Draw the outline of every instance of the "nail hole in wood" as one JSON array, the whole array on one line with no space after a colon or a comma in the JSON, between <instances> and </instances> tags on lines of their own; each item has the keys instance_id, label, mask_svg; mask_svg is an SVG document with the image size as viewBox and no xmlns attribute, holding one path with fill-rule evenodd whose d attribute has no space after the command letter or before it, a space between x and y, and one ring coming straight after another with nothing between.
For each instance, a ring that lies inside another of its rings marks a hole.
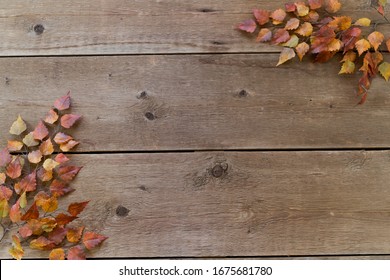
<instances>
[{"instance_id":1,"label":"nail hole in wood","mask_svg":"<svg viewBox=\"0 0 390 280\"><path fill-rule=\"evenodd\" d=\"M239 97L247 97L248 96L248 92L245 90L241 90L239 93Z\"/></svg>"},{"instance_id":2,"label":"nail hole in wood","mask_svg":"<svg viewBox=\"0 0 390 280\"><path fill-rule=\"evenodd\" d=\"M145 115L146 118L151 121L154 120L156 119L154 118L156 118L154 114L150 112L146 112Z\"/></svg>"},{"instance_id":3,"label":"nail hole in wood","mask_svg":"<svg viewBox=\"0 0 390 280\"><path fill-rule=\"evenodd\" d=\"M142 93L138 93L140 94L136 97L139 99L146 99L147 97L147 92L145 91L140 92Z\"/></svg>"},{"instance_id":4,"label":"nail hole in wood","mask_svg":"<svg viewBox=\"0 0 390 280\"><path fill-rule=\"evenodd\" d=\"M35 33L38 35L41 35L43 33L45 29L43 25L41 24L36 24L33 28Z\"/></svg>"},{"instance_id":5,"label":"nail hole in wood","mask_svg":"<svg viewBox=\"0 0 390 280\"><path fill-rule=\"evenodd\" d=\"M116 211L116 215L122 217L123 217L127 216L130 211L130 210L125 207L120 205L120 206L117 207Z\"/></svg>"}]
</instances>

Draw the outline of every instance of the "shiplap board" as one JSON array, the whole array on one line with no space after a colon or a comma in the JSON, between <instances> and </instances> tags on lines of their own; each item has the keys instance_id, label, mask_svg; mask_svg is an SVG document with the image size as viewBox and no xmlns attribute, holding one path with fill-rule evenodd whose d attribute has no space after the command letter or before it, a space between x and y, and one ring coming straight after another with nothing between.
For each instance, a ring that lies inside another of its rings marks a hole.
<instances>
[{"instance_id":1,"label":"shiplap board","mask_svg":"<svg viewBox=\"0 0 390 280\"><path fill-rule=\"evenodd\" d=\"M74 103L73 111L84 116L79 126L73 131L76 138L83 141L77 151L123 151L172 150L244 149L389 148L390 144L390 106L389 85L381 77L374 80L367 103L362 106L357 106L359 99L355 93L360 74L343 76L338 75L340 64L336 61L325 64L291 62L276 68L278 54L225 54L221 55L179 55L86 57L18 58L0 58L0 132L0 144L5 145L9 136L6 132L19 113L32 127L46 114L55 99L71 90Z\"/></svg>"},{"instance_id":2,"label":"shiplap board","mask_svg":"<svg viewBox=\"0 0 390 280\"><path fill-rule=\"evenodd\" d=\"M93 252L92 257L192 257L261 256L390 254L390 164L390 151L351 151L313 152L218 152L133 154L72 155L73 162L84 166L74 184L77 191L62 200L61 205L76 201L93 200L80 218L88 228L100 232L110 237L101 248ZM6 258L10 238L5 238L0 247L0 258ZM29 257L44 257L40 252L27 250Z\"/></svg>"},{"instance_id":3,"label":"shiplap board","mask_svg":"<svg viewBox=\"0 0 390 280\"><path fill-rule=\"evenodd\" d=\"M285 0L272 1L258 0L234 0L230 1L220 0L213 1L205 0L169 0L165 1L151 0L86 0L82 1L72 0L50 0L30 1L27 5L25 0L1 0L0 5L0 28L2 32L0 43L0 56L49 55L116 54L177 53L280 52L280 48L263 44L257 44L250 37L240 33L235 29L238 23L250 17L253 8L260 8L274 10L284 6ZM370 0L342 0L344 7L340 12L356 19L360 17L370 17L381 23L386 22L369 6ZM388 35L390 29L388 24L380 24L377 28Z\"/></svg>"}]
</instances>

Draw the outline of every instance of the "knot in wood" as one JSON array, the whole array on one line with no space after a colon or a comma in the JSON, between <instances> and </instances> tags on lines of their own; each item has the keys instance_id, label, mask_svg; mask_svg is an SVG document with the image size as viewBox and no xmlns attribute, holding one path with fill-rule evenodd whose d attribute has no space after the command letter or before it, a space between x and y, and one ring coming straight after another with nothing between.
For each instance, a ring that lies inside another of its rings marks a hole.
<instances>
[{"instance_id":1,"label":"knot in wood","mask_svg":"<svg viewBox=\"0 0 390 280\"><path fill-rule=\"evenodd\" d=\"M116 215L122 217L123 217L127 216L130 211L130 210L123 206L119 205L116 209Z\"/></svg>"},{"instance_id":2,"label":"knot in wood","mask_svg":"<svg viewBox=\"0 0 390 280\"><path fill-rule=\"evenodd\" d=\"M219 165L217 165L212 168L212 173L211 171L212 175L216 178L220 178L223 175L225 171L222 166L218 164Z\"/></svg>"},{"instance_id":3,"label":"knot in wood","mask_svg":"<svg viewBox=\"0 0 390 280\"><path fill-rule=\"evenodd\" d=\"M38 35L41 35L44 31L45 29L43 25L41 24L36 24L33 28L34 32Z\"/></svg>"},{"instance_id":4,"label":"knot in wood","mask_svg":"<svg viewBox=\"0 0 390 280\"><path fill-rule=\"evenodd\" d=\"M239 97L247 97L248 96L248 92L245 90L241 90L239 93Z\"/></svg>"},{"instance_id":5,"label":"knot in wood","mask_svg":"<svg viewBox=\"0 0 390 280\"><path fill-rule=\"evenodd\" d=\"M154 120L155 120L156 117L155 116L152 112L146 112L145 115L146 118L151 121Z\"/></svg>"}]
</instances>

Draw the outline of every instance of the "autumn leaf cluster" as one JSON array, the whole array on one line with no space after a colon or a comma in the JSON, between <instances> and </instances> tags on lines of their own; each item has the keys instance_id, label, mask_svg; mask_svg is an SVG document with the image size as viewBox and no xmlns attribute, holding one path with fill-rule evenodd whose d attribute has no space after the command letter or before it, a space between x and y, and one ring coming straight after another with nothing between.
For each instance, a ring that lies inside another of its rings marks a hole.
<instances>
[{"instance_id":1,"label":"autumn leaf cluster","mask_svg":"<svg viewBox=\"0 0 390 280\"><path fill-rule=\"evenodd\" d=\"M373 78L379 73L387 82L390 77L390 63L385 62L381 51L381 47L390 51L390 39L385 40L385 35L375 29L378 23L374 23L368 18L360 18L355 20L348 16L335 14L340 11L342 4L337 0L309 0L305 2L286 3L285 7L272 11L253 9L253 18L244 21L237 27L242 31L253 33L258 30L256 42L266 42L284 47L281 52L277 66L281 65L297 56L301 62L308 53L315 57L315 62L326 62L333 58L337 53L342 53L340 74L353 74L357 69L362 73L358 83L358 93L361 97L360 104L365 102ZM370 5L379 12L387 23L389 23L384 14L384 8L387 2L386 0L373 0Z\"/></svg>"},{"instance_id":2,"label":"autumn leaf cluster","mask_svg":"<svg viewBox=\"0 0 390 280\"><path fill-rule=\"evenodd\" d=\"M69 204L66 211L59 211L59 199L75 190L70 185L82 168L71 164L69 159L65 153L71 150L79 144L66 130L72 127L80 120L81 116L69 113L71 105L70 93L55 100L54 106L32 131L27 131L27 124L19 115L10 128L9 133L14 136L8 143L7 148L0 150L0 218L3 235L2 240L9 230L16 233L12 235L12 246L9 250L10 255L16 259L20 259L25 255L23 246L28 245L31 249L50 250L49 259L86 259L86 250L91 250L103 242L107 237L96 233L84 230L84 226L75 227L71 224L90 202L88 200Z\"/></svg>"}]
</instances>

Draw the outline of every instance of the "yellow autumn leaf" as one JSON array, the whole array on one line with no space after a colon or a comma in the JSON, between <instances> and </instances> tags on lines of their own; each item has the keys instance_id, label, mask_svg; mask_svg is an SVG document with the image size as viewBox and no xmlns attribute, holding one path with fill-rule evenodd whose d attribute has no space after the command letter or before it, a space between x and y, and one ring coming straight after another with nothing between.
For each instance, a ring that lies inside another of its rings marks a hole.
<instances>
[{"instance_id":1,"label":"yellow autumn leaf","mask_svg":"<svg viewBox=\"0 0 390 280\"><path fill-rule=\"evenodd\" d=\"M384 40L384 36L381 32L375 31L374 31L367 37L370 44L374 47L375 51L377 51L379 47L382 43Z\"/></svg>"},{"instance_id":2,"label":"yellow autumn leaf","mask_svg":"<svg viewBox=\"0 0 390 280\"><path fill-rule=\"evenodd\" d=\"M25 145L29 147L33 147L38 145L39 144L38 140L37 142L34 137L32 132L28 133L23 139L24 140L22 140Z\"/></svg>"},{"instance_id":3,"label":"yellow autumn leaf","mask_svg":"<svg viewBox=\"0 0 390 280\"><path fill-rule=\"evenodd\" d=\"M50 171L57 167L59 164L59 163L51 159L46 159L43 164L43 168L47 171Z\"/></svg>"},{"instance_id":4,"label":"yellow autumn leaf","mask_svg":"<svg viewBox=\"0 0 390 280\"><path fill-rule=\"evenodd\" d=\"M383 77L384 77L386 81L388 81L390 77L390 63L386 62L384 62L378 67L379 71Z\"/></svg>"},{"instance_id":5,"label":"yellow autumn leaf","mask_svg":"<svg viewBox=\"0 0 390 280\"><path fill-rule=\"evenodd\" d=\"M15 135L19 135L27 129L25 122L23 120L20 115L19 115L17 119L12 125L9 131L9 133Z\"/></svg>"},{"instance_id":6,"label":"yellow autumn leaf","mask_svg":"<svg viewBox=\"0 0 390 280\"><path fill-rule=\"evenodd\" d=\"M359 56L361 55L368 50L371 46L370 42L365 39L360 39L362 40L357 41L355 44L356 49L358 50Z\"/></svg>"},{"instance_id":7,"label":"yellow autumn leaf","mask_svg":"<svg viewBox=\"0 0 390 280\"><path fill-rule=\"evenodd\" d=\"M367 27L371 25L371 20L368 18L361 18L357 20L354 24L354 25L359 26L363 26Z\"/></svg>"},{"instance_id":8,"label":"yellow autumn leaf","mask_svg":"<svg viewBox=\"0 0 390 280\"><path fill-rule=\"evenodd\" d=\"M346 60L343 64L339 73L340 74L350 74L354 72L355 70L355 63L349 60Z\"/></svg>"},{"instance_id":9,"label":"yellow autumn leaf","mask_svg":"<svg viewBox=\"0 0 390 280\"><path fill-rule=\"evenodd\" d=\"M296 56L296 55L294 50L290 48L283 48L283 49L280 55L278 64L276 65L278 66L290 60Z\"/></svg>"}]
</instances>

